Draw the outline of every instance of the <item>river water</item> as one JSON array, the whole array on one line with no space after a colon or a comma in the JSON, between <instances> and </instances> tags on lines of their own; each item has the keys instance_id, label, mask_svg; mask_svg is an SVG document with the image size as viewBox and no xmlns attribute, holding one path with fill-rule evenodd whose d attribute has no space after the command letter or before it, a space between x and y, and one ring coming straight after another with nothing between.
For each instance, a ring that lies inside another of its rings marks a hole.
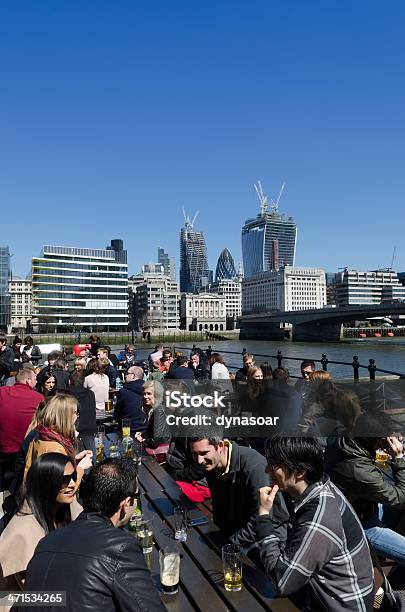
<instances>
[{"instance_id":1,"label":"river water","mask_svg":"<svg viewBox=\"0 0 405 612\"><path fill-rule=\"evenodd\" d=\"M260 365L264 361L268 360L273 367L277 367L277 361L273 358L260 357L266 355L275 356L279 349L285 357L296 357L299 361L285 360L282 364L289 369L291 375L298 376L300 373L300 359L321 359L322 353L326 353L329 360L347 362L351 363L354 355L358 355L360 364L367 366L370 359L374 359L376 367L405 374L405 339L398 338L367 341L359 341L339 343L305 343L238 340L221 341L213 340L209 342L198 342L198 346L203 349L211 345L212 349L222 353L226 364L232 369L241 366L241 355L243 348L254 355L256 363ZM353 376L353 367L329 364L328 369L334 378L348 378ZM152 347L141 346L137 351L138 357L142 358L152 351ZM184 342L175 346L177 351L184 347L184 353L187 354L187 348L192 348L193 342ZM367 369L360 368L360 376L368 376ZM236 352L240 355L228 354L224 351ZM317 364L317 368L321 369L321 364Z\"/></svg>"}]
</instances>

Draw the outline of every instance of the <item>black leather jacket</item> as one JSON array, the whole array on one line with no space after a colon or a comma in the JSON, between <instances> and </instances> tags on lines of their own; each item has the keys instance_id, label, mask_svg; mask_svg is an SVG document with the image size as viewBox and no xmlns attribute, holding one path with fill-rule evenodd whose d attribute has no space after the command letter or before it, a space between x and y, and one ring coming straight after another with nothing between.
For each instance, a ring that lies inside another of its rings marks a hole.
<instances>
[{"instance_id":1,"label":"black leather jacket","mask_svg":"<svg viewBox=\"0 0 405 612\"><path fill-rule=\"evenodd\" d=\"M58 591L67 591L67 605L64 609L69 612L93 611L152 612L165 610L158 593L153 584L150 573L145 563L140 545L137 539L127 531L115 528L109 519L96 513L82 513L77 519L65 527L53 531L40 541L27 568L25 590ZM47 611L59 612L60 607L46 607ZM24 606L17 609L24 610Z\"/></svg>"}]
</instances>

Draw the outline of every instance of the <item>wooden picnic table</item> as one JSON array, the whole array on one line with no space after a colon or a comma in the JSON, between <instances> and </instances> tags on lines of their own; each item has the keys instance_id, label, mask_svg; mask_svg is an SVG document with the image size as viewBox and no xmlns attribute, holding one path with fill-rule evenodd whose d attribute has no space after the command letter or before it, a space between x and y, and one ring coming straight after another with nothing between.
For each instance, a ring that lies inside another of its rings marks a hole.
<instances>
[{"instance_id":1,"label":"wooden picnic table","mask_svg":"<svg viewBox=\"0 0 405 612\"><path fill-rule=\"evenodd\" d=\"M175 506L182 505L192 514L204 514L210 520L207 524L189 527L187 541L180 545L182 551L179 592L175 595L161 595L162 600L169 611L178 612L199 611L203 612L232 611L261 612L265 610L273 610L277 612L294 612L298 610L288 598L277 598L271 583L259 567L250 558L244 557L242 590L238 592L225 591L222 570L221 546L227 541L212 519L212 510L210 500L200 504L195 504L188 499L168 473L151 457L144 457L139 472L139 481L141 489L142 512L146 518L153 518L154 539L156 548L147 558L156 587L160 589L158 557L158 550L173 540L174 530L173 511Z\"/></svg>"}]
</instances>

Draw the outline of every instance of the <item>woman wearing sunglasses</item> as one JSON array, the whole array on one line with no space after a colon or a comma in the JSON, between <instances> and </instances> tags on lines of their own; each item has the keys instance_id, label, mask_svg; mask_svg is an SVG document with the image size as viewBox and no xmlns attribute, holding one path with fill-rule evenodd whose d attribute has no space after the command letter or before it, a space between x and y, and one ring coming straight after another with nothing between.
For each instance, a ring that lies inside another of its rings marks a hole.
<instances>
[{"instance_id":1,"label":"woman wearing sunglasses","mask_svg":"<svg viewBox=\"0 0 405 612\"><path fill-rule=\"evenodd\" d=\"M67 524L76 518L81 511L81 507L75 499L77 472L68 456L58 453L46 453L36 459L27 474L22 493L22 500L16 513L1 535L0 540L0 564L2 575L7 581L7 588L22 587L25 571L39 541L51 531Z\"/></svg>"}]
</instances>

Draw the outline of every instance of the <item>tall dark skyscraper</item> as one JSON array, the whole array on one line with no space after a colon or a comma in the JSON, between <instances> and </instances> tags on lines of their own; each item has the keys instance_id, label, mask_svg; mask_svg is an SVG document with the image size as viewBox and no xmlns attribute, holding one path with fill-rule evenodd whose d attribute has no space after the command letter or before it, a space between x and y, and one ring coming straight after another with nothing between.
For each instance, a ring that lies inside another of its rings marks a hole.
<instances>
[{"instance_id":1,"label":"tall dark skyscraper","mask_svg":"<svg viewBox=\"0 0 405 612\"><path fill-rule=\"evenodd\" d=\"M218 259L215 276L215 282L225 279L234 279L236 276L236 271L233 258L231 254L226 247L221 253Z\"/></svg>"},{"instance_id":2,"label":"tall dark skyscraper","mask_svg":"<svg viewBox=\"0 0 405 612\"><path fill-rule=\"evenodd\" d=\"M172 280L176 280L176 271L175 260L167 254L163 248L159 247L158 250L158 262L163 265L164 269L165 275L169 276Z\"/></svg>"},{"instance_id":3,"label":"tall dark skyscraper","mask_svg":"<svg viewBox=\"0 0 405 612\"><path fill-rule=\"evenodd\" d=\"M264 194L259 180L255 188L259 198L261 211L255 219L247 219L242 229L242 252L245 278L269 270L276 270L287 265L293 266L295 262L295 257L297 233L297 227L292 217L287 217L278 211L278 203L284 188L283 184L277 202L271 201L270 213L268 209L268 198Z\"/></svg>"},{"instance_id":4,"label":"tall dark skyscraper","mask_svg":"<svg viewBox=\"0 0 405 612\"><path fill-rule=\"evenodd\" d=\"M9 287L8 285L11 274L9 246L1 246L0 249L0 331L7 331L7 327L10 323L10 300Z\"/></svg>"},{"instance_id":5,"label":"tall dark skyscraper","mask_svg":"<svg viewBox=\"0 0 405 612\"><path fill-rule=\"evenodd\" d=\"M111 245L106 247L107 250L111 250L114 251L115 256L115 260L120 263L127 264L127 251L124 249L123 244L123 240L119 239L115 239L111 240Z\"/></svg>"},{"instance_id":6,"label":"tall dark skyscraper","mask_svg":"<svg viewBox=\"0 0 405 612\"><path fill-rule=\"evenodd\" d=\"M187 293L197 293L209 284L210 278L210 270L208 269L207 252L204 235L202 232L194 229L194 224L197 214L196 214L191 222L183 209L185 221L185 226L181 229L180 236L180 291Z\"/></svg>"}]
</instances>

